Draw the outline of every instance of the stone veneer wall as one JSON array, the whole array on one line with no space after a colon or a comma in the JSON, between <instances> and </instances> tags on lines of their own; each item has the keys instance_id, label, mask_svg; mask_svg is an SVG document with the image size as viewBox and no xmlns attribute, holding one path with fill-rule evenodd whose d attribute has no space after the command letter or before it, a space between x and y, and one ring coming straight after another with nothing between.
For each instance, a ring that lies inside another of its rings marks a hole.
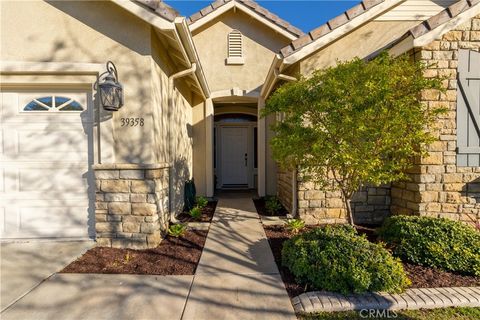
<instances>
[{"instance_id":1,"label":"stone veneer wall","mask_svg":"<svg viewBox=\"0 0 480 320\"><path fill-rule=\"evenodd\" d=\"M411 52L415 59L423 61L429 64L437 64L427 69L426 76L431 77L447 77L443 84L447 90L444 95L433 91L422 94L423 101L433 108L443 106L448 108L448 112L439 119L432 131L437 139L428 149L429 153L428 157L419 159L410 171L411 181L394 184L392 188L392 213L399 214L416 214L420 215L442 217L474 223L480 221L480 203L476 202L480 195L480 167L456 167L456 116L458 49L467 49L480 51L480 15L447 33L427 46L416 49Z\"/></svg>"},{"instance_id":2,"label":"stone veneer wall","mask_svg":"<svg viewBox=\"0 0 480 320\"><path fill-rule=\"evenodd\" d=\"M322 224L347 223L346 211L343 205L340 192L323 190L311 182L302 181L301 174L297 175L297 193L298 197L297 210L296 214L292 212L292 171L279 170L277 176L277 194L281 202L291 214L296 215L308 224ZM354 212L354 218L356 223L378 224L382 223L385 217L389 215L390 203L390 185L365 188L356 194L352 200L352 208Z\"/></svg>"},{"instance_id":3,"label":"stone veneer wall","mask_svg":"<svg viewBox=\"0 0 480 320\"><path fill-rule=\"evenodd\" d=\"M159 245L168 227L169 219L169 199L168 195L169 185L169 166L161 164L149 165L127 164L102 164L94 166L96 185L96 209L95 213L96 223L96 236L97 244L101 246L128 248L152 248Z\"/></svg>"},{"instance_id":4,"label":"stone veneer wall","mask_svg":"<svg viewBox=\"0 0 480 320\"><path fill-rule=\"evenodd\" d=\"M304 182L299 179L298 186L298 214L301 219L305 220L307 224L322 224L343 223L347 223L346 213L341 196L340 191L328 191L320 189L311 182ZM380 187L368 187L355 194L351 204L354 215L354 219L356 223L381 224L387 215L389 215L390 199L390 186L384 186Z\"/></svg>"},{"instance_id":5,"label":"stone veneer wall","mask_svg":"<svg viewBox=\"0 0 480 320\"><path fill-rule=\"evenodd\" d=\"M277 172L277 195L279 199L283 206L292 214L293 205L292 182L293 175L292 171L289 171L278 167Z\"/></svg>"}]
</instances>

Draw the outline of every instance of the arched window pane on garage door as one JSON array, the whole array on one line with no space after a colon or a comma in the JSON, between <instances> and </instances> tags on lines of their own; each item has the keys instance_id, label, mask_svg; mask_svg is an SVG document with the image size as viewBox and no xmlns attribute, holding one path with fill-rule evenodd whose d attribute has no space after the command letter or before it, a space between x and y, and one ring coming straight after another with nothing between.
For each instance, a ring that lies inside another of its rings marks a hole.
<instances>
[{"instance_id":1,"label":"arched window pane on garage door","mask_svg":"<svg viewBox=\"0 0 480 320\"><path fill-rule=\"evenodd\" d=\"M23 111L54 111L52 112L61 111L83 111L84 109L81 104L76 101L72 99L67 97L59 96L51 95L53 96L47 96L34 99L26 105L23 109Z\"/></svg>"}]
</instances>

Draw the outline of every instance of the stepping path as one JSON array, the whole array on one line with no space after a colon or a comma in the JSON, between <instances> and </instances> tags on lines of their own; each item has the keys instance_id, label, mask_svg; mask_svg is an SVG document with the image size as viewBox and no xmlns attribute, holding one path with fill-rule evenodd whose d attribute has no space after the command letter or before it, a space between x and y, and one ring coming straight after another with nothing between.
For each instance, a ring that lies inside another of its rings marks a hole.
<instances>
[{"instance_id":1,"label":"stepping path","mask_svg":"<svg viewBox=\"0 0 480 320\"><path fill-rule=\"evenodd\" d=\"M260 220L249 193L233 193L220 195L218 204L195 276L185 308L182 319L270 319L296 319L294 310L286 291Z\"/></svg>"},{"instance_id":2,"label":"stepping path","mask_svg":"<svg viewBox=\"0 0 480 320\"><path fill-rule=\"evenodd\" d=\"M331 312L369 309L392 310L415 309L426 309L452 307L480 307L480 287L455 287L453 288L417 288L407 289L404 293L400 294L377 293L355 294L346 296L341 294L322 291L310 292L302 294L292 299L294 305L295 311L300 313L321 312Z\"/></svg>"}]
</instances>

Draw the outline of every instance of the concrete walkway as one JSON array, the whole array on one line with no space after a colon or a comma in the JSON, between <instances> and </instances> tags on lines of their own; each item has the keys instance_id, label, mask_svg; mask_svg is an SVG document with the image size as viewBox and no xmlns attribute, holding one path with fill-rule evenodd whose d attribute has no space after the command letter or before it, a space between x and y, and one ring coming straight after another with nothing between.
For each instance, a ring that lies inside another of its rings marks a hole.
<instances>
[{"instance_id":1,"label":"concrete walkway","mask_svg":"<svg viewBox=\"0 0 480 320\"><path fill-rule=\"evenodd\" d=\"M416 288L408 289L402 294L375 293L355 294L347 296L336 293L321 291L310 292L302 294L292 299L295 310L300 313L325 312L331 312L370 309L386 310L425 309L453 307L480 307L480 287L449 287L445 288Z\"/></svg>"},{"instance_id":2,"label":"concrete walkway","mask_svg":"<svg viewBox=\"0 0 480 320\"><path fill-rule=\"evenodd\" d=\"M293 307L288 296L276 265L264 231L250 195L246 193L233 193L220 195L217 207L187 302L182 319L270 319L296 319Z\"/></svg>"},{"instance_id":3,"label":"concrete walkway","mask_svg":"<svg viewBox=\"0 0 480 320\"><path fill-rule=\"evenodd\" d=\"M293 307L284 287L263 229L249 194L231 194L220 198L199 265L195 276L165 276L86 274L54 274L93 244L88 242L85 247L71 244L37 242L23 245L2 245L2 306L10 306L1 311L1 320L31 320L82 319L87 320L116 319L121 320L152 319L243 319L296 319Z\"/></svg>"}]
</instances>

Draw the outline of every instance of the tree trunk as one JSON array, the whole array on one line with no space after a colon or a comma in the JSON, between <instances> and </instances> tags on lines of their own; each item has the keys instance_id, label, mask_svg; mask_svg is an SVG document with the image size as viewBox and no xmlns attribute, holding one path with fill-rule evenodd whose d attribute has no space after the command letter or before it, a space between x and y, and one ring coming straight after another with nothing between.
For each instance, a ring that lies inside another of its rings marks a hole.
<instances>
[{"instance_id":1,"label":"tree trunk","mask_svg":"<svg viewBox=\"0 0 480 320\"><path fill-rule=\"evenodd\" d=\"M348 222L351 226L355 226L353 218L353 215L351 207L351 194L349 197L347 194L343 189L341 189L342 195L342 199L344 203L347 213Z\"/></svg>"},{"instance_id":2,"label":"tree trunk","mask_svg":"<svg viewBox=\"0 0 480 320\"><path fill-rule=\"evenodd\" d=\"M344 199L344 200L346 207L348 217L348 221L351 226L355 226L353 218L353 215L351 207L351 199L347 198Z\"/></svg>"}]
</instances>

